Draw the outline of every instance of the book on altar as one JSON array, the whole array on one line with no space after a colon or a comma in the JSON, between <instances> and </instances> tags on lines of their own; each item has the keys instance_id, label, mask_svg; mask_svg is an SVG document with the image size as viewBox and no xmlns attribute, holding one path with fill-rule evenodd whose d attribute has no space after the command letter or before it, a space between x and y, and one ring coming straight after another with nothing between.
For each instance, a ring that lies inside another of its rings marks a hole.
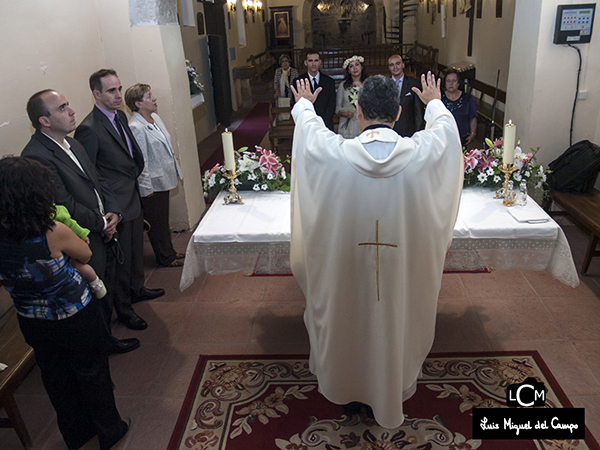
<instances>
[{"instance_id":1,"label":"book on altar","mask_svg":"<svg viewBox=\"0 0 600 450\"><path fill-rule=\"evenodd\" d=\"M528 204L524 206L516 206L508 208L508 210L512 217L516 219L519 223L535 223L546 222L550 220L550 216L540 207L536 204L533 200L529 199Z\"/></svg>"}]
</instances>

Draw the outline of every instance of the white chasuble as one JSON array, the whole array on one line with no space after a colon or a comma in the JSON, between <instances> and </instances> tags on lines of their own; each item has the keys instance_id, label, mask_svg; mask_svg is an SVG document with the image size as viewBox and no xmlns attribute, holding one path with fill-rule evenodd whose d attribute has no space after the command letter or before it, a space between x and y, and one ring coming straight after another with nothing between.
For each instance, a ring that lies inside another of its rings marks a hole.
<instances>
[{"instance_id":1,"label":"white chasuble","mask_svg":"<svg viewBox=\"0 0 600 450\"><path fill-rule=\"evenodd\" d=\"M377 128L347 140L327 129L308 100L302 99L291 110L296 124L293 141L291 200L292 204L291 259L292 271L306 298L304 320L310 339L310 370L317 376L320 392L333 403L342 404L357 401L370 405L379 424L387 428L397 428L404 420L402 402L414 393L420 369L433 343L437 304L446 253L451 243L463 181L463 162L459 135L454 118L439 99L431 101L426 108L426 129L416 133L410 138L402 138L391 129Z\"/></svg>"}]
</instances>

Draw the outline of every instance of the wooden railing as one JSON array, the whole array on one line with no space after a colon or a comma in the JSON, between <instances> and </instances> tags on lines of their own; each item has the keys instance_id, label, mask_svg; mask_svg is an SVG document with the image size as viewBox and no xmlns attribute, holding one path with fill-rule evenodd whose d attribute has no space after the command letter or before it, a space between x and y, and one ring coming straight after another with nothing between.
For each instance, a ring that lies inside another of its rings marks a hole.
<instances>
[{"instance_id":1,"label":"wooden railing","mask_svg":"<svg viewBox=\"0 0 600 450\"><path fill-rule=\"evenodd\" d=\"M417 77L424 73L430 71L434 74L438 74L438 58L439 50L429 46L422 45L415 41L408 50L406 54L405 59L407 70Z\"/></svg>"},{"instance_id":2,"label":"wooden railing","mask_svg":"<svg viewBox=\"0 0 600 450\"><path fill-rule=\"evenodd\" d=\"M276 59L272 56L270 51L267 50L257 55L252 55L245 61L250 63L255 70L255 74L258 79L262 78L262 74L271 68L276 63Z\"/></svg>"}]
</instances>

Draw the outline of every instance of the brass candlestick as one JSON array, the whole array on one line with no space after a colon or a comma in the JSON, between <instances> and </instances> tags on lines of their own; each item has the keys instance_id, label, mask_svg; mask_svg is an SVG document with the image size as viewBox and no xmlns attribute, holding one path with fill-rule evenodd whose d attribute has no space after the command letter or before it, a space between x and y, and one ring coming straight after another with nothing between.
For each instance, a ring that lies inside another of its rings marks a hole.
<instances>
[{"instance_id":1,"label":"brass candlestick","mask_svg":"<svg viewBox=\"0 0 600 450\"><path fill-rule=\"evenodd\" d=\"M243 204L242 198L237 192L235 185L235 180L241 173L235 170L228 170L222 175L229 180L230 184L229 190L228 188L229 193L225 197L224 201L224 205L231 203L236 203Z\"/></svg>"},{"instance_id":2,"label":"brass candlestick","mask_svg":"<svg viewBox=\"0 0 600 450\"><path fill-rule=\"evenodd\" d=\"M499 170L505 174L505 179L503 185L503 187L497 190L494 198L504 198L506 190L507 190L508 182L512 173L519 169L513 164L508 164L504 163L503 165L499 167Z\"/></svg>"}]
</instances>

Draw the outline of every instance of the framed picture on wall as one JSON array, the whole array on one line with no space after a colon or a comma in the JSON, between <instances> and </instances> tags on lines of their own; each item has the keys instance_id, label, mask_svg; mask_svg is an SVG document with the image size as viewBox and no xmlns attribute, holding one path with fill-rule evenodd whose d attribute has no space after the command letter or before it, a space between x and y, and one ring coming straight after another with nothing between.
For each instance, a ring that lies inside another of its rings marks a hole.
<instances>
[{"instance_id":1,"label":"framed picture on wall","mask_svg":"<svg viewBox=\"0 0 600 450\"><path fill-rule=\"evenodd\" d=\"M291 48L294 44L294 29L293 6L278 6L276 7L268 7L271 12L271 17L269 21L270 36L271 48Z\"/></svg>"},{"instance_id":2,"label":"framed picture on wall","mask_svg":"<svg viewBox=\"0 0 600 450\"><path fill-rule=\"evenodd\" d=\"M273 13L275 30L275 39L283 39L290 38L290 19L288 11L282 11Z\"/></svg>"}]
</instances>

